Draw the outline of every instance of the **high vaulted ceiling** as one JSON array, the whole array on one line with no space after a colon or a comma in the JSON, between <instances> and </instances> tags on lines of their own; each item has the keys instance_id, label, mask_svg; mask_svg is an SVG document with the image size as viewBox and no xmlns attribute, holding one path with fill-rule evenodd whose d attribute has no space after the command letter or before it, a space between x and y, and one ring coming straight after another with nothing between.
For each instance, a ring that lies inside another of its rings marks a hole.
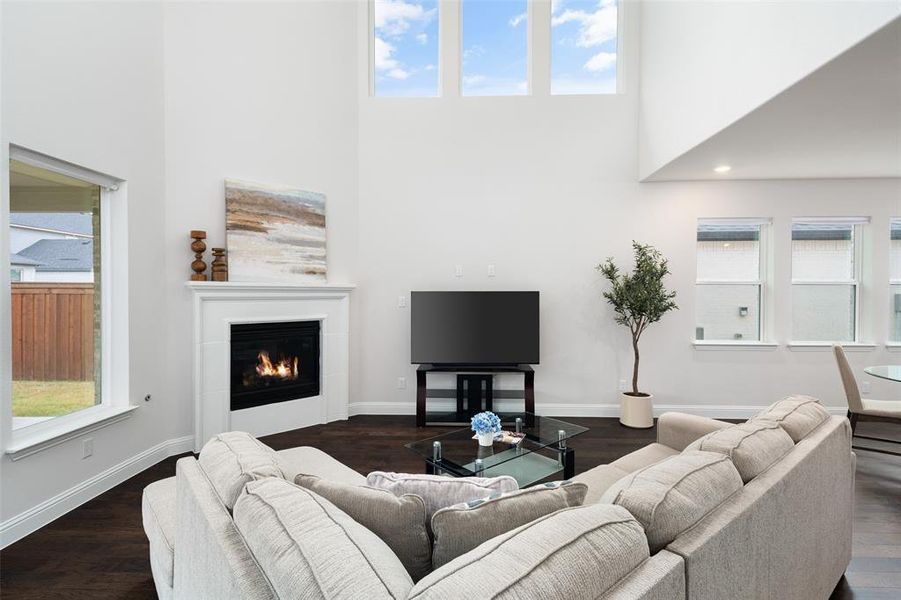
<instances>
[{"instance_id":1,"label":"high vaulted ceiling","mask_svg":"<svg viewBox=\"0 0 901 600\"><path fill-rule=\"evenodd\" d=\"M669 163L648 177L645 181L727 179L901 177L901 18L892 22L747 115ZM731 171L716 174L712 169L719 165L730 165Z\"/></svg>"}]
</instances>

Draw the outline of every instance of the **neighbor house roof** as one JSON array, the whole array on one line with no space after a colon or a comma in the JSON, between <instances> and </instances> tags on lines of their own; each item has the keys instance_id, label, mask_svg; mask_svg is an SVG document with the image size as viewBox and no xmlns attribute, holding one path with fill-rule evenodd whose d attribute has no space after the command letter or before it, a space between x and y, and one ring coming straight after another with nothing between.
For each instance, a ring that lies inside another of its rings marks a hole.
<instances>
[{"instance_id":1,"label":"neighbor house roof","mask_svg":"<svg viewBox=\"0 0 901 600\"><path fill-rule=\"evenodd\" d=\"M21 213L10 213L10 226L14 227L18 226L75 235L93 236L92 215L88 213Z\"/></svg>"},{"instance_id":2,"label":"neighbor house roof","mask_svg":"<svg viewBox=\"0 0 901 600\"><path fill-rule=\"evenodd\" d=\"M87 272L93 269L93 241L89 239L43 239L20 251L19 256L38 261L41 265L36 267L36 271L54 271Z\"/></svg>"},{"instance_id":3,"label":"neighbor house roof","mask_svg":"<svg viewBox=\"0 0 901 600\"><path fill-rule=\"evenodd\" d=\"M38 266L44 264L39 261L30 258L24 257L13 252L10 256L10 265L27 266Z\"/></svg>"}]
</instances>

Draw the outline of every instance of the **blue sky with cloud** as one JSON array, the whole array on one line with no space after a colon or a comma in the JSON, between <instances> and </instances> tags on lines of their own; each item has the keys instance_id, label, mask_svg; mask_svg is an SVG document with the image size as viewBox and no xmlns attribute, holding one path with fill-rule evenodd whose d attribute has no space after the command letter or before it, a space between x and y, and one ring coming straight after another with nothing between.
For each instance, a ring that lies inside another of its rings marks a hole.
<instances>
[{"instance_id":1,"label":"blue sky with cloud","mask_svg":"<svg viewBox=\"0 0 901 600\"><path fill-rule=\"evenodd\" d=\"M551 71L551 93L556 94L579 94L616 93L617 35L617 0L552 0Z\"/></svg>"},{"instance_id":2,"label":"blue sky with cloud","mask_svg":"<svg viewBox=\"0 0 901 600\"><path fill-rule=\"evenodd\" d=\"M528 0L463 0L461 5L462 47L462 91L464 95L520 95L528 93ZM374 41L373 56L375 92L377 96L437 96L439 91L438 24L438 0L376 0L374 4ZM551 91L555 94L580 94L615 93L617 53L617 0L552 0L551 63Z\"/></svg>"},{"instance_id":3,"label":"blue sky with cloud","mask_svg":"<svg viewBox=\"0 0 901 600\"><path fill-rule=\"evenodd\" d=\"M374 41L373 52L374 88L376 96L438 96L438 11L437 0L377 0L374 4Z\"/></svg>"},{"instance_id":4,"label":"blue sky with cloud","mask_svg":"<svg viewBox=\"0 0 901 600\"><path fill-rule=\"evenodd\" d=\"M461 8L462 46L462 95L522 95L528 93L528 22L527 15L528 5L526 0L463 0Z\"/></svg>"}]
</instances>

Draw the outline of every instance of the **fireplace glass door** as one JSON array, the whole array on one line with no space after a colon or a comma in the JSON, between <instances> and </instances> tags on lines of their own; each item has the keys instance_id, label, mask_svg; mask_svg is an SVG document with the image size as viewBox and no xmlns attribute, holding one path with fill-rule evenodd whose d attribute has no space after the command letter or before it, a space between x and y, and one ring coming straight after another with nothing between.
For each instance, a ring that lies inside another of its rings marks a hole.
<instances>
[{"instance_id":1,"label":"fireplace glass door","mask_svg":"<svg viewBox=\"0 0 901 600\"><path fill-rule=\"evenodd\" d=\"M239 410L267 404L315 396L320 394L320 321L239 324L232 324L231 329L231 410Z\"/></svg>"}]
</instances>

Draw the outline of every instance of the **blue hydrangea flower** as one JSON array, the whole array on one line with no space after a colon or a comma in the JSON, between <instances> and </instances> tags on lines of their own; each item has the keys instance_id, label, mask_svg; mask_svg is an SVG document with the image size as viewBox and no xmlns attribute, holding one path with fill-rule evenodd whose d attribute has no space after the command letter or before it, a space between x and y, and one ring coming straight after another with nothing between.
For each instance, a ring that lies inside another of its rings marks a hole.
<instances>
[{"instance_id":1,"label":"blue hydrangea flower","mask_svg":"<svg viewBox=\"0 0 901 600\"><path fill-rule=\"evenodd\" d=\"M488 411L475 414L471 420L471 430L477 433L496 433L501 431L501 423L500 419L495 413Z\"/></svg>"}]
</instances>

